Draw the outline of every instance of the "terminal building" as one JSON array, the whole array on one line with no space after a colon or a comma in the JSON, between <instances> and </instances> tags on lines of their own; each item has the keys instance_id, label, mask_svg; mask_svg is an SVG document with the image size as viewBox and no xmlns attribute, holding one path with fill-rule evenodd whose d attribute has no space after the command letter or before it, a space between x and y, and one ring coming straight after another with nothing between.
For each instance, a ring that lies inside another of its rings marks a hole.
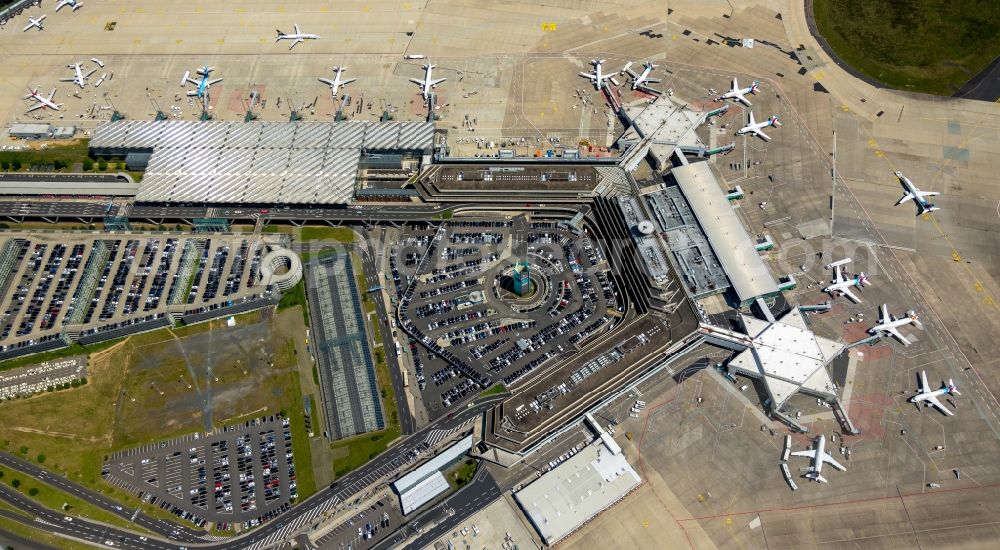
<instances>
[{"instance_id":1,"label":"terminal building","mask_svg":"<svg viewBox=\"0 0 1000 550\"><path fill-rule=\"evenodd\" d=\"M372 189L364 177L392 180L393 171L409 172L413 167L429 161L433 145L434 124L423 122L260 122L184 121L116 121L103 124L95 129L90 145L92 156L124 157L129 167L145 167L145 173L136 195L136 201L151 203L264 204L338 205L353 202L357 187Z\"/></svg>"}]
</instances>

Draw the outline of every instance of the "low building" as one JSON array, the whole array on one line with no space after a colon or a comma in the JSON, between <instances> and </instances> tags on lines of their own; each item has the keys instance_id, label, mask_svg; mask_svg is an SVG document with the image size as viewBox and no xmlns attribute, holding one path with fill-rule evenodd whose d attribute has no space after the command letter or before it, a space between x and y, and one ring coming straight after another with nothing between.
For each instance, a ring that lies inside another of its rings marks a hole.
<instances>
[{"instance_id":1,"label":"low building","mask_svg":"<svg viewBox=\"0 0 1000 550\"><path fill-rule=\"evenodd\" d=\"M11 125L9 132L10 138L23 139L46 139L50 137L51 128L49 124L31 123L19 123Z\"/></svg>"},{"instance_id":2,"label":"low building","mask_svg":"<svg viewBox=\"0 0 1000 550\"><path fill-rule=\"evenodd\" d=\"M577 530L596 516L622 499L641 484L641 479L628 462L618 446L610 436L602 432L602 437L573 455L526 487L515 493L514 497L545 543L551 546Z\"/></svg>"},{"instance_id":3,"label":"low building","mask_svg":"<svg viewBox=\"0 0 1000 550\"><path fill-rule=\"evenodd\" d=\"M471 450L473 437L469 435L393 483L392 488L399 495L402 513L406 515L431 501L438 496L448 491L449 485L441 471L464 456Z\"/></svg>"}]
</instances>

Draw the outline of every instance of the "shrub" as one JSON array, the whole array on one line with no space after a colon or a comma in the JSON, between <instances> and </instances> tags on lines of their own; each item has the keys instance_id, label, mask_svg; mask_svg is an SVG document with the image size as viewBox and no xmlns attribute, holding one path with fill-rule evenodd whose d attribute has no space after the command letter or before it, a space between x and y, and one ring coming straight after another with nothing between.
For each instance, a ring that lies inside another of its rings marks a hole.
<instances>
[{"instance_id":1,"label":"shrub","mask_svg":"<svg viewBox=\"0 0 1000 550\"><path fill-rule=\"evenodd\" d=\"M106 171L108 167L108 163L105 159L101 158L102 159L99 159L97 164L100 171Z\"/></svg>"},{"instance_id":2,"label":"shrub","mask_svg":"<svg viewBox=\"0 0 1000 550\"><path fill-rule=\"evenodd\" d=\"M12 162L11 165L12 169L16 171L21 169L22 167L22 163L20 159L15 158Z\"/></svg>"},{"instance_id":3,"label":"shrub","mask_svg":"<svg viewBox=\"0 0 1000 550\"><path fill-rule=\"evenodd\" d=\"M85 158L82 163L82 167L84 171L89 171L93 170L94 164L92 160L88 158Z\"/></svg>"},{"instance_id":4,"label":"shrub","mask_svg":"<svg viewBox=\"0 0 1000 550\"><path fill-rule=\"evenodd\" d=\"M27 454L29 448L26 446L21 446L19 450L20 454Z\"/></svg>"},{"instance_id":5,"label":"shrub","mask_svg":"<svg viewBox=\"0 0 1000 550\"><path fill-rule=\"evenodd\" d=\"M11 485L15 488L16 488L20 487L21 483L19 479L13 479L11 483Z\"/></svg>"},{"instance_id":6,"label":"shrub","mask_svg":"<svg viewBox=\"0 0 1000 550\"><path fill-rule=\"evenodd\" d=\"M29 492L28 492L30 496L36 496L39 492L39 490L38 489L33 487L34 488L29 489Z\"/></svg>"},{"instance_id":7,"label":"shrub","mask_svg":"<svg viewBox=\"0 0 1000 550\"><path fill-rule=\"evenodd\" d=\"M37 461L40 463L44 463L46 459L46 455L44 454L39 454L37 457Z\"/></svg>"},{"instance_id":8,"label":"shrub","mask_svg":"<svg viewBox=\"0 0 1000 550\"><path fill-rule=\"evenodd\" d=\"M9 161L5 159L4 160L0 160L0 169L1 167L4 171L9 170L11 165Z\"/></svg>"}]
</instances>

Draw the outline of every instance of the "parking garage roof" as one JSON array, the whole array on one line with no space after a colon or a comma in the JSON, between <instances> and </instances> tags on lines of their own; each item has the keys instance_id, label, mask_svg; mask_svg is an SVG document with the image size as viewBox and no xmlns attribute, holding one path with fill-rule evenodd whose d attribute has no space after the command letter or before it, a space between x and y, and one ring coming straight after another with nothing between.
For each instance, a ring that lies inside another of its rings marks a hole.
<instances>
[{"instance_id":1,"label":"parking garage roof","mask_svg":"<svg viewBox=\"0 0 1000 550\"><path fill-rule=\"evenodd\" d=\"M403 476L393 483L393 487L400 496L402 513L407 514L433 499L438 495L448 490L449 486L441 471L451 463L468 453L472 447L473 437L469 435L440 453L411 472Z\"/></svg>"},{"instance_id":2,"label":"parking garage roof","mask_svg":"<svg viewBox=\"0 0 1000 550\"><path fill-rule=\"evenodd\" d=\"M733 209L708 164L703 161L675 167L670 171L687 200L740 301L745 303L757 297L774 295L779 292L775 282Z\"/></svg>"},{"instance_id":3,"label":"parking garage roof","mask_svg":"<svg viewBox=\"0 0 1000 550\"><path fill-rule=\"evenodd\" d=\"M431 122L374 122L364 121L318 122L117 121L103 124L94 131L89 147L97 154L119 155L138 150L153 152L136 198L145 202L274 203L291 204L344 204L353 198L356 178L363 151L414 151L426 153L432 149L434 128Z\"/></svg>"}]
</instances>

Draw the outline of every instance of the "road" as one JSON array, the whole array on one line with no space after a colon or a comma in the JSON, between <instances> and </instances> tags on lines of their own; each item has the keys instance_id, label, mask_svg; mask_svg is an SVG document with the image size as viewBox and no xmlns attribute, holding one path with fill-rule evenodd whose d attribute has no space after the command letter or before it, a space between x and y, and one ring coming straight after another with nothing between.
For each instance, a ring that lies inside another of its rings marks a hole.
<instances>
[{"instance_id":1,"label":"road","mask_svg":"<svg viewBox=\"0 0 1000 550\"><path fill-rule=\"evenodd\" d=\"M323 511L331 509L331 502L338 503L349 500L383 476L408 463L407 452L418 443L433 435L433 431L454 429L482 413L504 399L504 394L477 399L463 409L429 424L362 466L270 522L240 537L199 544L200 549L234 550L263 548L280 542L319 517ZM47 530L102 544L106 540L114 541L116 547L131 548L177 549L183 546L177 542L160 540L150 536L144 542L139 535L125 530L78 518L67 521L61 512L50 510L4 485L0 485L0 500L6 501L46 523ZM43 476L37 467L10 455L0 454L0 458L6 458L0 464L30 475L31 470L39 473L34 476L49 482L57 481L53 475L47 473ZM73 494L93 504L103 506L107 498L76 485ZM27 525L40 526L35 519L13 514L7 518ZM124 510L119 511L111 504L112 510L120 515ZM170 524L172 528L187 531L182 527ZM69 486L59 483L61 490Z\"/></svg>"},{"instance_id":2,"label":"road","mask_svg":"<svg viewBox=\"0 0 1000 550\"><path fill-rule=\"evenodd\" d=\"M502 496L502 490L486 469L481 467L473 481L453 495L445 499L435 506L412 519L394 534L373 548L373 550L389 550L405 542L407 548L421 549L429 545L439 538L454 530L471 516ZM406 541L404 533L411 532L418 528L423 530L416 539ZM434 527L426 528L424 526L435 522Z\"/></svg>"},{"instance_id":3,"label":"road","mask_svg":"<svg viewBox=\"0 0 1000 550\"><path fill-rule=\"evenodd\" d=\"M177 523L160 519L155 519L140 512L133 519L136 509L123 506L117 502L101 494L53 473L32 463L0 450L0 465L16 470L49 484L71 495L86 501L110 513L131 521L137 525L150 531L179 541L190 542L200 541L205 531L192 529Z\"/></svg>"},{"instance_id":4,"label":"road","mask_svg":"<svg viewBox=\"0 0 1000 550\"><path fill-rule=\"evenodd\" d=\"M392 385L399 411L401 430L404 435L413 433L415 429L415 422L412 413L409 409L398 358L393 350L394 345L389 343L396 340L393 334L393 329L387 324L389 319L395 317L391 306L384 301L384 296L382 292L372 292L367 294L374 302L376 306L375 324L381 335L382 341L385 345L385 358L391 374ZM365 278L370 286L377 286L379 281L378 274L380 270L377 261L378 256L372 245L373 239L365 238L366 247L362 255L362 262ZM378 238L377 242L381 244L382 240ZM362 293L368 289L360 289ZM405 343L400 341L400 346Z\"/></svg>"}]
</instances>

